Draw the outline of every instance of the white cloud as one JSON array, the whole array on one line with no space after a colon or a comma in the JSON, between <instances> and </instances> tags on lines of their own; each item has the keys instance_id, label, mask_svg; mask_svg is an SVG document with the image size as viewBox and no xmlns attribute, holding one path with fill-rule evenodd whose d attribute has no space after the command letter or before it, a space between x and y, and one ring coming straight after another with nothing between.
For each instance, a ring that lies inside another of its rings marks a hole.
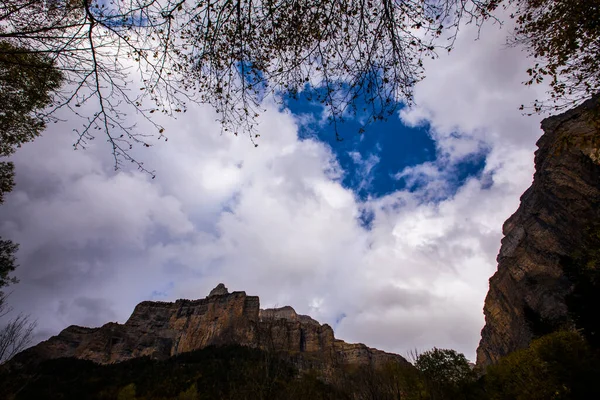
<instances>
[{"instance_id":1,"label":"white cloud","mask_svg":"<svg viewBox=\"0 0 600 400\"><path fill-rule=\"evenodd\" d=\"M380 161L380 157L375 154L370 154L365 158L357 151L350 151L349 155L356 166L355 175L356 173L355 184L355 191L367 190L371 188L373 179L373 170ZM379 151L378 147L376 150Z\"/></svg>"},{"instance_id":2,"label":"white cloud","mask_svg":"<svg viewBox=\"0 0 600 400\"><path fill-rule=\"evenodd\" d=\"M52 126L43 137L19 150L16 156L18 186L0 210L2 235L21 242L19 278L11 299L18 310L29 312L39 321L40 339L72 324L100 325L113 318L123 322L139 300L151 299L202 298L221 280L230 288L261 296L263 306L288 304L334 326L339 337L402 353L434 346L455 348L473 359L483 321L482 309L488 279L494 271L503 221L517 208L519 196L532 179L533 144L539 135L539 118L522 117L516 107L536 95L531 88L521 87L526 64L520 51L503 47L505 32L490 26L475 42L473 28L465 28L454 52L427 65L428 78L416 87L417 108L401 112L405 123L430 123L439 158L435 161L407 168L399 176L421 186L416 192L401 191L361 204L355 194L340 185L342 173L329 147L314 140L298 141L295 118L271 105L261 120L259 148L254 148L248 140L220 134L212 111L198 106L176 121L165 121L170 139L139 154L159 173L155 181L140 172L112 171L108 149L98 143L86 151L70 151L71 137L64 126ZM469 178L455 193L447 188L457 162L486 150L483 176ZM375 213L371 229L366 231L357 220L363 207ZM376 159L358 159L367 175Z\"/></svg>"}]
</instances>

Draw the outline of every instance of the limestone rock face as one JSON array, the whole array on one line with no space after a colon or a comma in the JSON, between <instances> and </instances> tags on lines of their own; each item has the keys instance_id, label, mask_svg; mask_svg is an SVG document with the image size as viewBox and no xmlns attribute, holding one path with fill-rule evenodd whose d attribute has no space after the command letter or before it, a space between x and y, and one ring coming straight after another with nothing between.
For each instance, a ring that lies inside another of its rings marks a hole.
<instances>
[{"instance_id":1,"label":"limestone rock face","mask_svg":"<svg viewBox=\"0 0 600 400\"><path fill-rule=\"evenodd\" d=\"M542 123L544 134L537 143L538 149L535 154L535 164L536 170L531 187L522 195L520 207L503 225L504 236L498 258L498 271L492 276L484 307L486 322L477 352L477 365L482 368L495 362L501 357L511 352L528 346L533 338L561 328L575 328L565 298L572 291L572 284L565 274L562 260L573 255L581 244L587 228L600 221L600 164L597 156L598 150L589 138L600 135L600 97L595 97L580 106L561 115L545 119Z\"/></svg>"},{"instance_id":2,"label":"limestone rock face","mask_svg":"<svg viewBox=\"0 0 600 400\"><path fill-rule=\"evenodd\" d=\"M259 298L242 292L229 293L223 284L219 284L206 298L197 300L178 300L174 303L145 301L137 305L129 319L123 324L109 323L99 328L89 328L70 326L57 335L15 356L11 363L18 366L53 358L72 357L89 360L102 364L113 363L144 356L161 359L213 345L234 344L284 352L298 360L298 366L307 365L306 360L311 359L310 366L326 369L336 363L369 365L378 366L391 361L408 363L402 356L369 348L363 344L349 344L335 339L332 328L326 324L322 325L310 317L297 314L292 307L260 310Z\"/></svg>"},{"instance_id":3,"label":"limestone rock face","mask_svg":"<svg viewBox=\"0 0 600 400\"><path fill-rule=\"evenodd\" d=\"M228 290L223 283L219 283L210 293L208 297L225 295L229 294Z\"/></svg>"},{"instance_id":4,"label":"limestone rock face","mask_svg":"<svg viewBox=\"0 0 600 400\"><path fill-rule=\"evenodd\" d=\"M214 295L198 300L179 300L173 303L145 301L137 305L129 319L123 324L109 323L99 328L86 328L75 326L70 326L57 335L24 352L21 356L29 355L41 358L73 357L91 360L98 363L112 363L143 356L162 359L181 353L213 345L237 343L243 345L252 345L255 340L255 324L258 320L259 300L257 296L247 296L245 292L234 292L226 295ZM20 360L18 355L15 360Z\"/></svg>"}]
</instances>

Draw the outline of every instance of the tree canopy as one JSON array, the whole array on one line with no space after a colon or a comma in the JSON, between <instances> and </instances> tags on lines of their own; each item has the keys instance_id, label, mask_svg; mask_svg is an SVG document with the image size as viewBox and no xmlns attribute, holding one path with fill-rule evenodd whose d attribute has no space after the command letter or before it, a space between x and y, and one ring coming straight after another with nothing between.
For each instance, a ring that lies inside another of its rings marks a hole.
<instances>
[{"instance_id":1,"label":"tree canopy","mask_svg":"<svg viewBox=\"0 0 600 400\"><path fill-rule=\"evenodd\" d=\"M225 131L248 133L253 143L256 138L255 125L264 98L274 93L295 96L303 94L325 105L333 125L352 112L362 112L370 122L384 118L395 111L399 100L410 104L414 86L423 76L423 58L436 56L436 50L452 48L461 20L479 23L488 17L500 0L384 1L358 0L163 0L54 0L50 1L6 0L0 6L0 36L10 47L0 48L0 56L7 58L17 53L46 54L64 75L67 84L58 93L47 117L60 108L69 109L82 119L75 145L82 148L100 132L111 145L116 168L126 161L134 162L142 171L147 169L128 153L135 144L150 146L151 131L139 129L125 117L129 114L141 115L154 126L160 138L165 129L152 119L155 113L171 115L185 111L189 102L207 103L215 107ZM448 41L435 41L442 35L448 36ZM319 90L306 90L309 84Z\"/></svg>"},{"instance_id":2,"label":"tree canopy","mask_svg":"<svg viewBox=\"0 0 600 400\"><path fill-rule=\"evenodd\" d=\"M16 267L16 261L15 254L19 246L8 240L2 240L0 237L0 288L6 286L11 283L16 282L14 278L8 275L13 272ZM0 307L3 302L4 298L0 296Z\"/></svg>"},{"instance_id":3,"label":"tree canopy","mask_svg":"<svg viewBox=\"0 0 600 400\"><path fill-rule=\"evenodd\" d=\"M52 93L59 88L62 80L62 73L54 68L51 59L42 54L25 52L20 48L16 47L5 41L0 41L0 157L6 157L10 155L24 143L28 142L39 136L45 127L47 119L44 113L45 107L52 103ZM15 256L18 246L9 240L3 240L0 236L0 288L14 281L8 276L16 267ZM4 195L12 190L14 186L14 166L12 162L0 161L0 204L4 203Z\"/></svg>"},{"instance_id":4,"label":"tree canopy","mask_svg":"<svg viewBox=\"0 0 600 400\"><path fill-rule=\"evenodd\" d=\"M455 399L466 398L468 392L467 388L475 381L475 374L467 359L463 354L451 349L442 349L434 348L421 354L415 360L415 366L424 376L428 383L434 399Z\"/></svg>"},{"instance_id":5,"label":"tree canopy","mask_svg":"<svg viewBox=\"0 0 600 400\"><path fill-rule=\"evenodd\" d=\"M517 23L513 44L525 45L536 64L527 70L530 77L526 84L531 85L548 79L551 89L551 101L536 101L533 106L535 112L568 108L585 100L600 91L600 7L597 0L514 0L510 3L516 3L517 9L513 15Z\"/></svg>"},{"instance_id":6,"label":"tree canopy","mask_svg":"<svg viewBox=\"0 0 600 400\"><path fill-rule=\"evenodd\" d=\"M53 103L53 92L59 88L62 82L63 74L55 68L52 59L42 53L31 53L0 38L0 158L8 157L16 151L21 145L34 139L42 133L48 120L45 108ZM0 328L0 364L28 345L31 340L35 324L30 321L28 316L20 314ZM0 318L12 310L6 303L6 295L1 289L17 281L12 274L17 267L16 255L19 245L0 237ZM14 163L7 161L0 161L0 204L4 203L4 196L14 188Z\"/></svg>"},{"instance_id":7,"label":"tree canopy","mask_svg":"<svg viewBox=\"0 0 600 400\"><path fill-rule=\"evenodd\" d=\"M52 61L42 54L24 52L23 48L18 48L5 41L0 41L0 156L4 157L13 153L21 144L31 141L41 133L45 127L46 120L43 109L52 103L52 93L59 88L62 81L62 74L53 65Z\"/></svg>"},{"instance_id":8,"label":"tree canopy","mask_svg":"<svg viewBox=\"0 0 600 400\"><path fill-rule=\"evenodd\" d=\"M600 46L599 10L595 0L450 0L432 1L410 0L107 0L5 0L0 5L0 57L27 64L26 55L45 55L64 76L65 84L55 95L53 105L44 116L49 121L58 109L67 109L80 120L75 139L75 148L86 147L91 140L102 134L111 146L115 168L132 161L140 170L153 173L130 153L133 145L150 146L153 138L165 138L165 129L154 117L161 114L173 116L185 111L190 102L211 104L217 112L224 131L247 134L256 145L256 125L265 97L275 94L277 99L302 95L313 101L322 103L337 135L337 124L349 115L358 113L367 123L386 118L396 110L400 103L412 104L414 85L424 77L423 60L452 48L461 23L482 24L502 4L514 6L517 26L512 43L525 45L535 59L527 85L550 78L555 108L581 101L599 89L598 51ZM138 115L150 125L138 126L128 116ZM543 111L548 103L536 102L534 111Z\"/></svg>"},{"instance_id":9,"label":"tree canopy","mask_svg":"<svg viewBox=\"0 0 600 400\"><path fill-rule=\"evenodd\" d=\"M593 351L585 340L577 332L559 331L534 340L528 348L516 351L503 358L496 364L488 367L485 378L486 390L491 400L515 399L520 400L571 399L588 399L597 398L600 394L600 388L596 381L600 368L598 354Z\"/></svg>"}]
</instances>

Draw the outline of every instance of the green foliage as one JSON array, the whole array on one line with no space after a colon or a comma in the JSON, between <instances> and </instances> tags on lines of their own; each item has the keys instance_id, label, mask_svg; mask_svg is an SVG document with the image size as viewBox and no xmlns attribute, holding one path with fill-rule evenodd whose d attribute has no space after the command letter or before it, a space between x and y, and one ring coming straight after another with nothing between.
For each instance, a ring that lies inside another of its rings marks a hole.
<instances>
[{"instance_id":1,"label":"green foliage","mask_svg":"<svg viewBox=\"0 0 600 400\"><path fill-rule=\"evenodd\" d=\"M58 88L62 81L62 75L54 66L52 61L45 54L32 54L5 41L0 41L0 157L10 156L22 144L32 140L39 135L45 126L45 118L39 113L52 102L52 92ZM8 275L17 267L15 256L18 246L11 241L0 238L0 288L16 281ZM14 186L14 163L1 161L0 166L0 204L4 203L4 195L12 190Z\"/></svg>"},{"instance_id":2,"label":"green foliage","mask_svg":"<svg viewBox=\"0 0 600 400\"><path fill-rule=\"evenodd\" d=\"M265 362L268 357L260 350L236 346L210 347L199 351L182 354L162 361L140 358L112 365L99 365L89 361L65 358L46 361L26 371L15 371L0 378L6 384L0 387L0 399L16 393L16 399L50 399L54 398L73 399L127 399L148 400L152 399L171 400L194 399L198 400L231 399L336 399L334 388L313 376L300 375L291 363L279 358L268 358L273 361Z\"/></svg>"},{"instance_id":3,"label":"green foliage","mask_svg":"<svg viewBox=\"0 0 600 400\"><path fill-rule=\"evenodd\" d=\"M536 60L535 65L527 70L530 79L525 83L529 85L546 81L550 84L553 103L550 107L559 108L568 107L589 97L600 90L600 34L600 8L597 0L512 0L519 6L514 16L517 22L515 42L527 46L531 54ZM544 103L536 102L534 106L536 112L544 110Z\"/></svg>"},{"instance_id":4,"label":"green foliage","mask_svg":"<svg viewBox=\"0 0 600 400\"><path fill-rule=\"evenodd\" d=\"M129 384L123 388L119 391L117 396L117 400L135 400L136 398L136 388L135 384Z\"/></svg>"},{"instance_id":5,"label":"green foliage","mask_svg":"<svg viewBox=\"0 0 600 400\"><path fill-rule=\"evenodd\" d=\"M301 400L305 399L318 400L331 400L344 398L344 391L337 388L330 384L325 382L318 374L310 372L302 375L301 379L295 379L288 383L285 388L285 395L281 397L291 400Z\"/></svg>"},{"instance_id":6,"label":"green foliage","mask_svg":"<svg viewBox=\"0 0 600 400\"><path fill-rule=\"evenodd\" d=\"M450 349L441 349L435 348L419 355L415 363L415 367L423 374L426 380L429 391L434 399L453 399L466 398L468 394L468 389L475 381L476 376L469 362L463 354Z\"/></svg>"},{"instance_id":7,"label":"green foliage","mask_svg":"<svg viewBox=\"0 0 600 400\"><path fill-rule=\"evenodd\" d=\"M346 368L345 374L338 378L338 385L344 387L350 398L358 400L369 400L373 399L382 400L391 400L398 399L407 400L428 399L429 395L426 387L426 383L422 374L410 364L403 364L394 362L390 362L378 369L374 369L368 366L363 366L351 368Z\"/></svg>"},{"instance_id":8,"label":"green foliage","mask_svg":"<svg viewBox=\"0 0 600 400\"><path fill-rule=\"evenodd\" d=\"M14 277L10 277L9 274L15 270L16 266L16 259L15 254L18 249L18 245L9 240L3 240L0 236L0 288L12 283L16 283L17 281ZM3 298L0 298L0 307L2 306L2 302Z\"/></svg>"},{"instance_id":9,"label":"green foliage","mask_svg":"<svg viewBox=\"0 0 600 400\"><path fill-rule=\"evenodd\" d=\"M194 383L185 391L180 393L178 397L178 400L195 400L199 399L199 397L196 383Z\"/></svg>"},{"instance_id":10,"label":"green foliage","mask_svg":"<svg viewBox=\"0 0 600 400\"><path fill-rule=\"evenodd\" d=\"M45 127L46 120L40 112L52 102L52 92L56 90L62 82L62 75L54 66L52 61L44 55L27 52L23 49L16 47L5 41L0 41L0 156L7 156L13 153L21 144L31 141L41 133Z\"/></svg>"},{"instance_id":11,"label":"green foliage","mask_svg":"<svg viewBox=\"0 0 600 400\"><path fill-rule=\"evenodd\" d=\"M350 399L355 400L548 400L600 399L600 386L596 381L600 371L598 355L579 334L572 332L557 332L533 341L530 348L518 351L504 358L496 365L489 367L485 377L477 380L463 355L452 350L434 349L419 356L415 367L407 363L389 363L377 369L366 366L339 366L326 377L316 371L299 372L286 358L267 357L263 351L239 346L211 347L160 361L142 358L111 365L99 365L89 361L65 358L46 361L25 370L0 371L0 398L29 399L54 399L207 400L219 399L326 400Z\"/></svg>"},{"instance_id":12,"label":"green foliage","mask_svg":"<svg viewBox=\"0 0 600 400\"><path fill-rule=\"evenodd\" d=\"M423 399L427 392L426 382L422 374L415 368L411 366L397 363L388 363L379 372L382 378L382 387L388 394L388 398L393 399L399 398L409 400Z\"/></svg>"},{"instance_id":13,"label":"green foliage","mask_svg":"<svg viewBox=\"0 0 600 400\"><path fill-rule=\"evenodd\" d=\"M496 365L488 367L485 379L485 387L490 400L543 400L552 399L559 400L600 398L600 386L597 381L597 377L600 372L600 365L597 356L583 338L575 332L562 331L547 335L533 341L529 348L517 351L500 360Z\"/></svg>"},{"instance_id":14,"label":"green foliage","mask_svg":"<svg viewBox=\"0 0 600 400\"><path fill-rule=\"evenodd\" d=\"M111 365L99 365L89 361L74 359L58 359L46 361L24 371L0 372L0 379L8 383L0 389L0 397L15 394L15 400L51 398L76 399L197 400L230 399L315 400L336 400L340 399L367 400L419 400L447 398L432 393L424 375L408 363L389 363L377 369L367 366L339 366L326 377L316 369L300 373L286 358L268 356L261 350L235 346L206 348L160 361L142 358Z\"/></svg>"},{"instance_id":15,"label":"green foliage","mask_svg":"<svg viewBox=\"0 0 600 400\"><path fill-rule=\"evenodd\" d=\"M462 354L450 349L442 349L434 348L433 350L427 351L419 355L415 363L416 368L422 372L426 376L448 384L456 384L472 378L472 370L466 357Z\"/></svg>"},{"instance_id":16,"label":"green foliage","mask_svg":"<svg viewBox=\"0 0 600 400\"><path fill-rule=\"evenodd\" d=\"M0 236L0 288L17 282L15 278L8 275L17 267L15 254L18 249L18 245L9 240L4 240ZM13 176L14 178L14 167L13 163L7 162L0 162L0 204L2 204L4 200L4 194L11 191L14 185ZM3 308L4 298L0 293L0 312Z\"/></svg>"},{"instance_id":17,"label":"green foliage","mask_svg":"<svg viewBox=\"0 0 600 400\"><path fill-rule=\"evenodd\" d=\"M4 203L4 194L12 191L14 184L14 164L11 162L0 162L0 204Z\"/></svg>"},{"instance_id":18,"label":"green foliage","mask_svg":"<svg viewBox=\"0 0 600 400\"><path fill-rule=\"evenodd\" d=\"M411 102L415 85L424 75L424 59L437 57L437 50L451 50L461 22L481 24L499 4L500 0L385 1L345 0L186 1L176 0L150 1L51 1L5 0L0 5L1 36L31 50L51 54L72 85L62 93L61 105L83 121L75 147L84 147L100 130L112 147L116 168L124 161L132 161L141 169L149 172L129 154L130 146L137 144L149 147L148 132L135 129L126 120L126 115L135 113L148 119L161 139L165 129L151 118L159 114L172 116L184 111L190 102L214 105L225 131L248 134L255 142L257 117L264 111L263 101L269 94L304 95L323 104L337 133L337 123L351 114L360 114L368 122L378 121L394 114L401 101ZM323 90L306 90L311 83Z\"/></svg>"}]
</instances>

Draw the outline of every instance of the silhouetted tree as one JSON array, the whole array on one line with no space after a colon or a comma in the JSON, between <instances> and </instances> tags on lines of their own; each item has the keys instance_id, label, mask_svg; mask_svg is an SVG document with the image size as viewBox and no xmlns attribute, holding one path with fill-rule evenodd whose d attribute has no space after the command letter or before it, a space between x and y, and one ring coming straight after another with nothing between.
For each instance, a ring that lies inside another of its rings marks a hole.
<instances>
[{"instance_id":1,"label":"silhouetted tree","mask_svg":"<svg viewBox=\"0 0 600 400\"><path fill-rule=\"evenodd\" d=\"M513 44L525 45L536 63L526 71L531 78L525 83L529 85L547 81L551 88L551 102L538 101L534 102L534 111L559 110L578 104L600 90L600 7L597 0L511 0L510 3L516 4L517 9L513 15L517 23Z\"/></svg>"},{"instance_id":2,"label":"silhouetted tree","mask_svg":"<svg viewBox=\"0 0 600 400\"><path fill-rule=\"evenodd\" d=\"M36 323L31 321L28 315L20 314L18 316L8 321L4 326L0 328L0 364L5 362L30 345L33 337L33 330L35 329ZM6 306L5 299L5 295L0 292L0 317L5 315L11 310Z\"/></svg>"},{"instance_id":3,"label":"silhouetted tree","mask_svg":"<svg viewBox=\"0 0 600 400\"><path fill-rule=\"evenodd\" d=\"M26 52L1 38L0 43L0 157L3 158L11 155L23 144L32 140L41 134L47 121L43 111L52 102L52 94L62 83L62 74L54 66L52 60L43 54ZM30 344L35 323L30 321L28 316L20 314L6 323L0 330L0 364ZM11 274L17 266L15 256L19 245L0 237L0 289L17 281ZM4 203L4 195L14 188L14 166L12 162L0 161L0 204ZM0 316L4 316L11 310L6 303L6 295L0 291ZM0 33L4 32L0 27Z\"/></svg>"},{"instance_id":4,"label":"silhouetted tree","mask_svg":"<svg viewBox=\"0 0 600 400\"><path fill-rule=\"evenodd\" d=\"M150 172L128 153L134 143L149 146L150 132L126 121L128 113L146 117L161 138L165 129L149 117L156 113L171 115L184 111L189 102L208 103L215 107L225 131L247 132L254 142L256 117L262 112L261 101L271 93L295 96L305 94L324 105L334 125L351 112L364 114L369 121L383 119L396 109L398 99L410 103L414 86L423 76L423 57L436 57L436 49L451 50L461 21L480 23L489 16L500 0L444 0L440 1L400 0L163 0L57 0L51 1L7 0L0 3L0 38L14 47L1 50L3 57L26 54L47 54L67 80L46 117L50 119L59 108L69 109L83 120L75 146L83 147L99 133L103 133L112 148L116 168L124 161L135 162L140 169ZM447 32L450 40L437 43L436 39ZM309 83L320 89L307 91Z\"/></svg>"},{"instance_id":5,"label":"silhouetted tree","mask_svg":"<svg viewBox=\"0 0 600 400\"><path fill-rule=\"evenodd\" d=\"M32 140L40 134L45 127L46 120L43 115L43 109L52 102L52 92L59 87L62 77L61 73L53 67L52 61L43 54L20 53L21 49L17 48L6 41L0 39L0 159L10 155L23 144ZM3 240L0 236L0 287L10 283L8 276L16 267L14 254L19 247L8 240ZM12 162L0 161L0 204L4 203L4 195L12 190L14 186L14 166Z\"/></svg>"}]
</instances>

